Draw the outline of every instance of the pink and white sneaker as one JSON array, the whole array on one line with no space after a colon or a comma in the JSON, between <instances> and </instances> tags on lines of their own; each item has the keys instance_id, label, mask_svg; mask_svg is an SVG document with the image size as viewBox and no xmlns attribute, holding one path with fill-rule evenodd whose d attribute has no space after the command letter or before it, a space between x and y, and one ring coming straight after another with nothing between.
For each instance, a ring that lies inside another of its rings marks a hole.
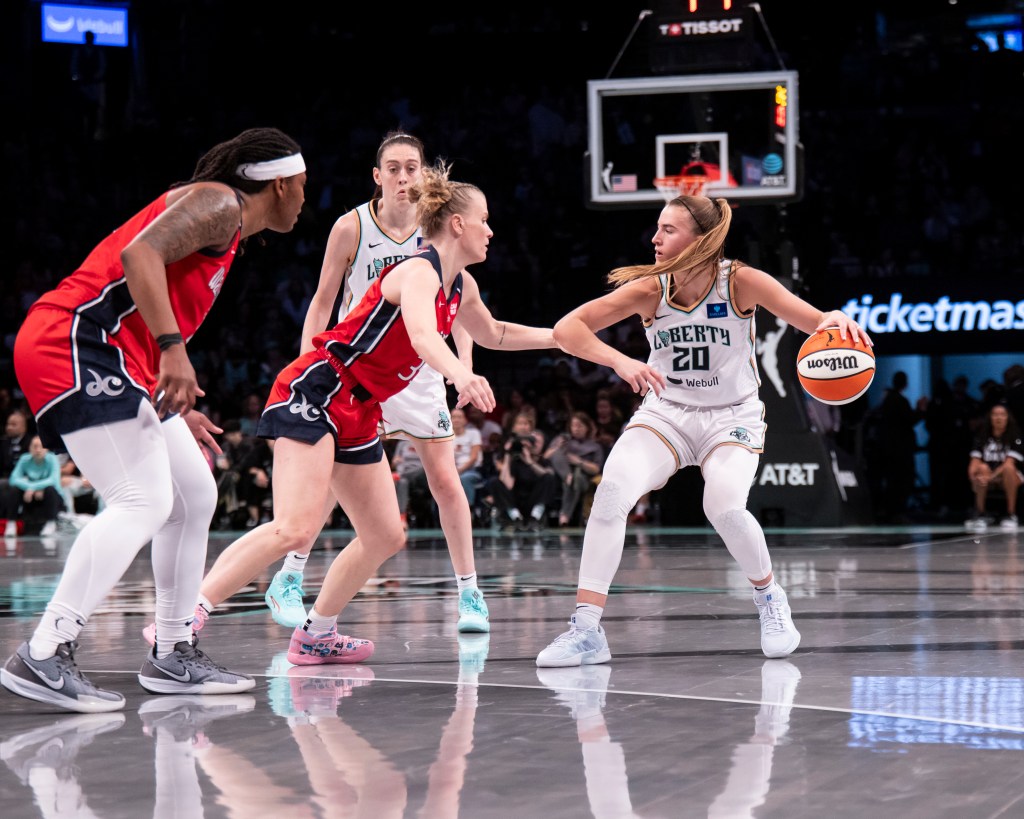
<instances>
[{"instance_id":1,"label":"pink and white sneaker","mask_svg":"<svg viewBox=\"0 0 1024 819\"><path fill-rule=\"evenodd\" d=\"M192 629L193 635L200 631L204 626L210 614L202 606L197 604L195 608ZM155 646L156 640L156 623L151 623L144 628L142 634L149 645Z\"/></svg>"},{"instance_id":2,"label":"pink and white sneaker","mask_svg":"<svg viewBox=\"0 0 1024 819\"><path fill-rule=\"evenodd\" d=\"M343 663L360 663L369 658L374 652L374 644L370 641L339 634L335 628L327 632L315 635L305 631L303 627L299 625L292 634L287 655L288 661L294 665L334 664Z\"/></svg>"}]
</instances>

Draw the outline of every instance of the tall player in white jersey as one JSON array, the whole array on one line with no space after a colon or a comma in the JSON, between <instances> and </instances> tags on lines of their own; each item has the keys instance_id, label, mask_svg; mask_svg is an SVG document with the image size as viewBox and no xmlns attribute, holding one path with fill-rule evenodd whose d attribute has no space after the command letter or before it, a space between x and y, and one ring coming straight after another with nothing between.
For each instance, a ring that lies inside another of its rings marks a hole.
<instances>
[{"instance_id":1,"label":"tall player in white jersey","mask_svg":"<svg viewBox=\"0 0 1024 819\"><path fill-rule=\"evenodd\" d=\"M319 283L305 318L300 353L312 350L312 337L337 323L356 305L384 268L418 251L422 236L416 221L416 207L408 200L408 189L418 180L425 160L423 143L414 136L398 131L387 134L378 148L373 176L378 189L372 199L340 217L330 233ZM459 593L459 632L486 632L490 630L488 608L478 587L473 552L471 511L455 465L453 432L443 376L426 364L412 378L409 386L383 403L382 435L386 438L403 437L415 442L438 510L455 572ZM292 628L305 622L306 614L302 599L302 574L308 554L290 553L265 595L275 621ZM468 364L471 360L472 341L456 321L452 334L460 357Z\"/></svg>"},{"instance_id":2,"label":"tall player in white jersey","mask_svg":"<svg viewBox=\"0 0 1024 819\"><path fill-rule=\"evenodd\" d=\"M762 527L745 508L765 436L764 407L758 397L754 316L759 305L808 335L834 325L843 337L870 339L861 327L840 311L822 313L761 270L724 258L723 251L732 216L726 200L682 195L670 201L661 212L653 240L655 263L614 269L608 279L616 289L570 312L555 327L555 340L567 352L611 368L645 398L608 456L585 532L575 609L569 628L537 656L538 667L574 666L607 662L612 658L600 620L622 555L627 514L642 494L661 487L683 466L700 465L705 483L703 504L706 515L753 586L753 597L760 616L762 651L770 658L786 657L800 644L784 589L775 581ZM646 363L631 358L601 341L595 333L637 313L642 319L652 351Z\"/></svg>"}]
</instances>

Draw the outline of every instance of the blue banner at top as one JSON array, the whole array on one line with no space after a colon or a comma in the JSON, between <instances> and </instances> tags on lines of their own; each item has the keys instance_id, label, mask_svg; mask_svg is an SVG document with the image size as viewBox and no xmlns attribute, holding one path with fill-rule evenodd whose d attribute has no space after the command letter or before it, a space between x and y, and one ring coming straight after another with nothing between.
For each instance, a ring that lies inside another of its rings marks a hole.
<instances>
[{"instance_id":1,"label":"blue banner at top","mask_svg":"<svg viewBox=\"0 0 1024 819\"><path fill-rule=\"evenodd\" d=\"M128 43L128 8L43 3L42 8L42 41L79 44L85 42L86 31L94 31L96 45L126 47Z\"/></svg>"}]
</instances>

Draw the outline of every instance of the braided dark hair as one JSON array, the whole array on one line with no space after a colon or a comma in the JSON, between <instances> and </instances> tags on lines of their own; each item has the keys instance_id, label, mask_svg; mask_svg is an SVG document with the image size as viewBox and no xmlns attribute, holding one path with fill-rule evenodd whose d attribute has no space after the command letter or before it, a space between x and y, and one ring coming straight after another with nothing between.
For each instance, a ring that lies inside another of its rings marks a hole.
<instances>
[{"instance_id":1,"label":"braided dark hair","mask_svg":"<svg viewBox=\"0 0 1024 819\"><path fill-rule=\"evenodd\" d=\"M224 183L247 193L255 193L266 187L273 180L250 180L237 175L236 170L240 164L268 161L300 153L301 149L296 141L278 129L269 127L248 129L231 139L214 146L199 159L191 180L178 183L173 187L203 181L214 181Z\"/></svg>"}]
</instances>

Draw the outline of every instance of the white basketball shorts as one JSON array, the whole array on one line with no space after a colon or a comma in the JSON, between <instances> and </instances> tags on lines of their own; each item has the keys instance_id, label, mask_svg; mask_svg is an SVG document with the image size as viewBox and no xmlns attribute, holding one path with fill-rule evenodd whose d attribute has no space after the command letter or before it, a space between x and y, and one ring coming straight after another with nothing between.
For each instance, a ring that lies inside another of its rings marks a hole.
<instances>
[{"instance_id":1,"label":"white basketball shorts","mask_svg":"<svg viewBox=\"0 0 1024 819\"><path fill-rule=\"evenodd\" d=\"M425 364L405 389L384 401L382 405L381 436L385 438L405 438L411 440L451 440L454 436L447 400L447 392L443 376Z\"/></svg>"},{"instance_id":2,"label":"white basketball shorts","mask_svg":"<svg viewBox=\"0 0 1024 819\"><path fill-rule=\"evenodd\" d=\"M764 404L756 399L725 407L696 407L679 404L657 396L651 391L628 423L627 427L642 427L651 430L675 453L680 468L693 465L701 466L715 448L725 445L737 445L759 454L763 451L766 424L764 418Z\"/></svg>"}]
</instances>

